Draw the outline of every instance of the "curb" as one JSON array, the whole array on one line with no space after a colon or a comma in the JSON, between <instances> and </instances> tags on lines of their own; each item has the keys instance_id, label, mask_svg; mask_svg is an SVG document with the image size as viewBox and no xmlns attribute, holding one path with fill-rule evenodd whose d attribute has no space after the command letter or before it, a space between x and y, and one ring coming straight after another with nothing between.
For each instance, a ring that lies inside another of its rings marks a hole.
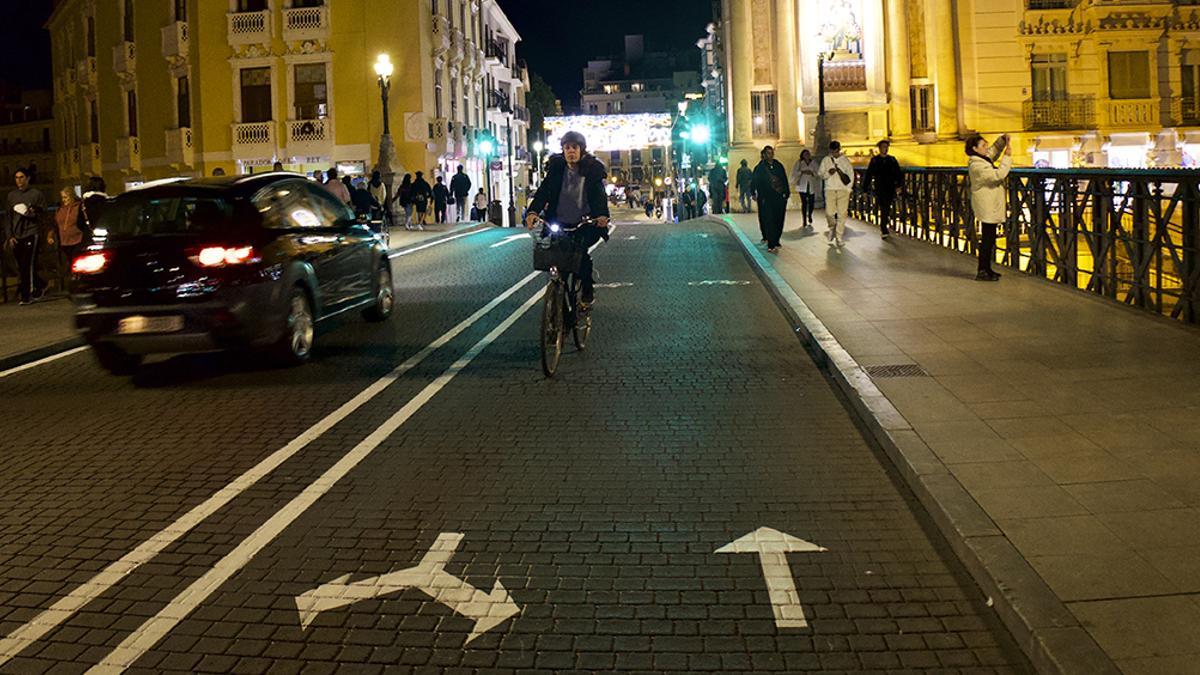
<instances>
[{"instance_id":1,"label":"curb","mask_svg":"<svg viewBox=\"0 0 1200 675\"><path fill-rule=\"evenodd\" d=\"M84 345L83 337L74 337L41 347L8 356L0 357L0 373L29 364L34 362Z\"/></svg>"},{"instance_id":2,"label":"curb","mask_svg":"<svg viewBox=\"0 0 1200 675\"><path fill-rule=\"evenodd\" d=\"M1036 670L1040 673L1071 675L1095 675L1121 672L977 503L858 364L735 223L723 217L709 216L704 218L727 227L741 246L749 263L785 315L816 364L833 380L927 512Z\"/></svg>"}]
</instances>

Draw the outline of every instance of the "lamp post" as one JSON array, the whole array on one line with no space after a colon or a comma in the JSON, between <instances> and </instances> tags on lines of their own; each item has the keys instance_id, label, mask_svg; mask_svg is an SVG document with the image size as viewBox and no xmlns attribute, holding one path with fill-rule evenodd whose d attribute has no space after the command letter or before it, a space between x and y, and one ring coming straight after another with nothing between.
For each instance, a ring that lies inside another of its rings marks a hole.
<instances>
[{"instance_id":1,"label":"lamp post","mask_svg":"<svg viewBox=\"0 0 1200 675\"><path fill-rule=\"evenodd\" d=\"M374 70L377 75L381 94L383 129L379 147L379 158L376 167L380 174L384 184L387 203L384 211L390 216L393 184L397 172L396 167L396 149L390 133L390 123L388 101L390 86L390 78L394 71L394 67L387 53L380 53L374 65Z\"/></svg>"},{"instance_id":2,"label":"lamp post","mask_svg":"<svg viewBox=\"0 0 1200 675\"><path fill-rule=\"evenodd\" d=\"M515 184L513 175L514 159L514 153L512 127L512 121L516 110L510 106L507 106L502 110L507 113L506 138L507 149L508 185L509 189L508 224L509 227L516 227Z\"/></svg>"},{"instance_id":3,"label":"lamp post","mask_svg":"<svg viewBox=\"0 0 1200 675\"><path fill-rule=\"evenodd\" d=\"M533 147L536 157L536 165L537 187L540 187L542 176L542 154L545 149L545 145L542 140L538 140L533 143Z\"/></svg>"},{"instance_id":4,"label":"lamp post","mask_svg":"<svg viewBox=\"0 0 1200 675\"><path fill-rule=\"evenodd\" d=\"M495 149L495 144L491 136L490 132L487 131L478 145L479 152L483 154L485 162L485 171L486 191L488 204L486 208L485 221L490 221L491 211L490 207L494 197L492 193L491 168L491 157Z\"/></svg>"},{"instance_id":5,"label":"lamp post","mask_svg":"<svg viewBox=\"0 0 1200 675\"><path fill-rule=\"evenodd\" d=\"M814 131L814 140L815 154L816 158L822 158L828 153L830 137L826 124L825 81L824 63L833 57L832 53L828 56L822 51L818 57L818 88L819 106L817 122Z\"/></svg>"}]
</instances>

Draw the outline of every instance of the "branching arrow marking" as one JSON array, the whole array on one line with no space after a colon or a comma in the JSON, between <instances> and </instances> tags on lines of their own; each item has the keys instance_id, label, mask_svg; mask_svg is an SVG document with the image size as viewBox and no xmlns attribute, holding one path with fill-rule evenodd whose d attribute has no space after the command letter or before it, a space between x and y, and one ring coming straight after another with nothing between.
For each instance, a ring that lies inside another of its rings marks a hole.
<instances>
[{"instance_id":1,"label":"branching arrow marking","mask_svg":"<svg viewBox=\"0 0 1200 675\"><path fill-rule=\"evenodd\" d=\"M443 570L464 537L463 533L442 533L417 566L350 583L348 574L298 596L296 602L302 627L306 629L320 613L413 588L420 590L456 613L475 622L475 627L468 637L466 644L521 612L521 608L515 604L498 579L492 592L486 593Z\"/></svg>"},{"instance_id":2,"label":"branching arrow marking","mask_svg":"<svg viewBox=\"0 0 1200 675\"><path fill-rule=\"evenodd\" d=\"M826 548L767 527L763 527L716 550L715 553L758 553L773 609L777 628L808 628L795 584L786 556L788 552L824 552Z\"/></svg>"}]
</instances>

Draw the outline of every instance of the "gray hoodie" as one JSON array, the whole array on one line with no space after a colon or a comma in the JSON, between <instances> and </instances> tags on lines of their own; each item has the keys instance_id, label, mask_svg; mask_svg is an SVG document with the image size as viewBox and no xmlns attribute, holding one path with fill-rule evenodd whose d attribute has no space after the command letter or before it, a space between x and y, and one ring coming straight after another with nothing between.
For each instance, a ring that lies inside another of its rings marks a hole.
<instances>
[{"instance_id":1,"label":"gray hoodie","mask_svg":"<svg viewBox=\"0 0 1200 675\"><path fill-rule=\"evenodd\" d=\"M46 207L46 202L41 192L37 188L29 187L24 190L14 189L8 193L6 213L9 225L9 236L21 239L38 236L39 231L39 223L44 214ZM22 215L15 210L19 204L24 204L27 209L26 214Z\"/></svg>"}]
</instances>

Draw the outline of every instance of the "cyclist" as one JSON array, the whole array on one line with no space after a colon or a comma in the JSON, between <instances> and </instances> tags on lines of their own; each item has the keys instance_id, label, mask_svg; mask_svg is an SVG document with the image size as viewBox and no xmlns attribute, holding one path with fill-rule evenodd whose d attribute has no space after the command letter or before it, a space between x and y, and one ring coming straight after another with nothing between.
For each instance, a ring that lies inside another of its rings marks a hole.
<instances>
[{"instance_id":1,"label":"cyclist","mask_svg":"<svg viewBox=\"0 0 1200 675\"><path fill-rule=\"evenodd\" d=\"M588 218L595 219L595 227L585 227L573 233L576 241L584 250L578 275L581 286L580 311L586 314L594 300L593 264L587 250L601 238L608 239L609 209L605 185L607 174L605 164L587 152L586 138L578 132L570 131L561 138L562 153L551 156L547 163L545 178L535 194L526 213L526 226L532 230L539 216L559 224L564 228L573 228Z\"/></svg>"}]
</instances>

